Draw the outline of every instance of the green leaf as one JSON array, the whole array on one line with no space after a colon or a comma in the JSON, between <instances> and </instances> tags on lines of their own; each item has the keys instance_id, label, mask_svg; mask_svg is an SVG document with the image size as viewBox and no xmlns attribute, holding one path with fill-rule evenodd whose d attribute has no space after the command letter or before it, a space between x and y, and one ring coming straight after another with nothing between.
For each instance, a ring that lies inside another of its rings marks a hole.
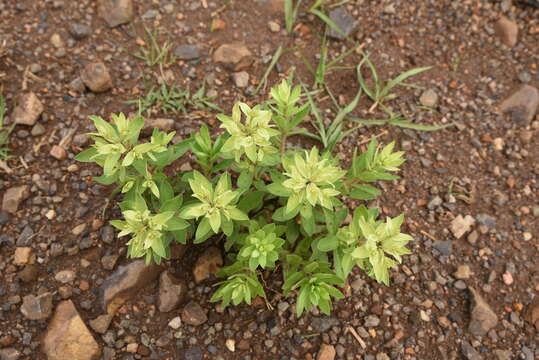
<instances>
[{"instance_id":1,"label":"green leaf","mask_svg":"<svg viewBox=\"0 0 539 360\"><path fill-rule=\"evenodd\" d=\"M203 218L201 222L199 224L197 228L194 243L196 244L202 242L207 239L206 238L206 237L211 230L210 222L207 218Z\"/></svg>"},{"instance_id":2,"label":"green leaf","mask_svg":"<svg viewBox=\"0 0 539 360\"><path fill-rule=\"evenodd\" d=\"M161 205L159 210L162 212L169 211L180 211L180 209L182 202L182 197L183 196L179 195L174 197L167 200L164 200L165 197L163 197L162 202L163 200L162 205Z\"/></svg>"},{"instance_id":3,"label":"green leaf","mask_svg":"<svg viewBox=\"0 0 539 360\"><path fill-rule=\"evenodd\" d=\"M248 213L253 210L260 210L263 205L263 199L266 193L262 191L254 191L246 195L242 196L237 206L241 210L246 213Z\"/></svg>"},{"instance_id":4,"label":"green leaf","mask_svg":"<svg viewBox=\"0 0 539 360\"><path fill-rule=\"evenodd\" d=\"M76 156L75 155L75 160L79 161L80 162L91 162L95 160L90 159L97 154L97 150L93 147L83 151Z\"/></svg>"},{"instance_id":5,"label":"green leaf","mask_svg":"<svg viewBox=\"0 0 539 360\"><path fill-rule=\"evenodd\" d=\"M275 182L266 186L267 191L273 195L281 197L287 197L291 195L292 191L284 186L280 183Z\"/></svg>"},{"instance_id":6,"label":"green leaf","mask_svg":"<svg viewBox=\"0 0 539 360\"><path fill-rule=\"evenodd\" d=\"M337 236L328 236L323 238L319 239L318 244L318 250L325 252L331 251L336 249L339 245Z\"/></svg>"},{"instance_id":7,"label":"green leaf","mask_svg":"<svg viewBox=\"0 0 539 360\"><path fill-rule=\"evenodd\" d=\"M362 200L373 200L377 198L382 192L377 188L373 186L365 184L356 184L355 186L354 184L354 189L350 192L349 196L355 199Z\"/></svg>"},{"instance_id":8,"label":"green leaf","mask_svg":"<svg viewBox=\"0 0 539 360\"><path fill-rule=\"evenodd\" d=\"M176 217L171 217L166 223L166 227L168 231L174 231L183 230L189 227L189 223L186 221L180 218L175 216Z\"/></svg>"},{"instance_id":9,"label":"green leaf","mask_svg":"<svg viewBox=\"0 0 539 360\"><path fill-rule=\"evenodd\" d=\"M253 179L251 172L243 171L238 178L237 182L237 186L241 189L243 189L247 190L251 186Z\"/></svg>"},{"instance_id":10,"label":"green leaf","mask_svg":"<svg viewBox=\"0 0 539 360\"><path fill-rule=\"evenodd\" d=\"M163 258L166 258L167 256L165 248L161 237L157 238L155 238L152 242L151 246L153 251L159 256Z\"/></svg>"},{"instance_id":11,"label":"green leaf","mask_svg":"<svg viewBox=\"0 0 539 360\"><path fill-rule=\"evenodd\" d=\"M286 212L286 207L282 207L277 209L274 213L272 217L273 220L283 222L287 221L295 217L299 212L299 205L294 211L290 212Z\"/></svg>"}]
</instances>

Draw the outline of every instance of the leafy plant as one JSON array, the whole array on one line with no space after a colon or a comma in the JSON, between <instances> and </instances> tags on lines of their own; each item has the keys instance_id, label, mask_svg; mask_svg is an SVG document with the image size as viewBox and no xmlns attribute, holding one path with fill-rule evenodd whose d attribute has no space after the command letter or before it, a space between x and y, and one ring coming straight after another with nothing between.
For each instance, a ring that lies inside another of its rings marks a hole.
<instances>
[{"instance_id":1,"label":"leafy plant","mask_svg":"<svg viewBox=\"0 0 539 360\"><path fill-rule=\"evenodd\" d=\"M171 85L164 83L159 88L152 87L144 98L134 99L126 101L127 104L134 104L138 105L139 113L144 113L148 116L159 112L176 114L180 112L186 114L189 108L204 110L211 109L217 111L222 111L220 107L211 101L213 99L205 95L205 81L200 88L192 95L189 89L183 90L175 84Z\"/></svg>"},{"instance_id":2,"label":"leafy plant","mask_svg":"<svg viewBox=\"0 0 539 360\"><path fill-rule=\"evenodd\" d=\"M374 65L369 58L369 54L365 54L363 58L357 66L357 76L359 84L363 92L373 101L373 105L370 107L369 112L373 112L376 107L380 106L387 112L389 112L384 103L397 97L398 96L390 91L397 86L414 86L405 83L404 81L410 77L430 69L432 67L420 67L409 70L388 81L385 82L379 79L377 71ZM364 64L367 64L372 76L373 86L369 87L361 71Z\"/></svg>"},{"instance_id":3,"label":"leafy plant","mask_svg":"<svg viewBox=\"0 0 539 360\"><path fill-rule=\"evenodd\" d=\"M128 121L123 115L112 115L112 124L96 116L91 117L98 132L90 134L96 143L76 157L79 161L94 162L103 168L103 175L93 180L105 184L115 184L123 194L120 204L123 220L113 220L111 224L120 230L119 236L132 236L128 243L128 255L159 263L170 256L170 245L174 240L181 243L211 241L221 242L227 253L228 264L217 273L223 280L210 300L221 301L223 306L245 302L250 305L254 297L259 296L270 302L264 290L263 280L269 273L282 274L284 296L297 295L295 311L298 316L316 306L327 315L331 310L333 300L344 296L340 289L355 265L378 281L388 285L390 270L409 252L405 246L412 238L400 232L404 216L380 220L376 209L368 209L363 205L356 208L351 221L346 222L350 211L343 201L349 198L362 201L375 199L381 192L375 183L398 178L394 173L404 161L402 152L395 152L393 143L383 147L373 140L365 152L353 155L350 170L344 170L330 151L321 152L316 148L305 150L286 146L286 137L297 131L313 103L301 104L301 86L292 87L286 80L271 90L271 100L253 107L237 102L230 115L218 115L225 133L213 139L205 126L190 139L171 145L174 134L154 130L150 139L143 141L137 139L144 122L140 116ZM190 149L204 175L197 170L175 173L171 164Z\"/></svg>"},{"instance_id":4,"label":"leafy plant","mask_svg":"<svg viewBox=\"0 0 539 360\"><path fill-rule=\"evenodd\" d=\"M145 61L148 66L152 67L155 65L159 64L163 66L167 66L171 64L175 61L175 57L170 51L173 44L167 41L162 45L160 45L157 39L158 35L157 29L151 30L144 26L146 40L139 45L139 51L133 54L133 56Z\"/></svg>"}]
</instances>

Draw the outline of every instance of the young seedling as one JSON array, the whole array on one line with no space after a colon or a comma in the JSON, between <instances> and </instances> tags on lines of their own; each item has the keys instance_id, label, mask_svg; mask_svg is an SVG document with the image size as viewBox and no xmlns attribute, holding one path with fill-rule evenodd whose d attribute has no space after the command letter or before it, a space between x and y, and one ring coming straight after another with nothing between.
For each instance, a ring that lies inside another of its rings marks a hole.
<instances>
[{"instance_id":1,"label":"young seedling","mask_svg":"<svg viewBox=\"0 0 539 360\"><path fill-rule=\"evenodd\" d=\"M390 91L397 86L403 86L414 87L403 82L410 77L430 69L432 67L420 67L409 70L388 81L385 82L379 79L377 71L374 65L369 58L369 54L365 54L363 58L357 66L357 78L360 86L363 91L373 102L372 106L368 109L371 114L378 106L382 107L387 113L389 110L385 107L384 103L397 97L398 96ZM361 70L364 64L367 64L372 76L373 82L373 87L369 87L366 82Z\"/></svg>"},{"instance_id":2,"label":"young seedling","mask_svg":"<svg viewBox=\"0 0 539 360\"><path fill-rule=\"evenodd\" d=\"M313 4L308 10L308 12L316 16L321 20L329 27L338 33L342 34L342 30L332 21L327 14L327 7L335 7L340 6L350 1L348 0L344 0L335 4L327 5L330 0L316 0ZM298 13L302 0L296 0L294 4L294 0L285 0L284 3L285 23L286 29L289 34L292 32Z\"/></svg>"},{"instance_id":3,"label":"young seedling","mask_svg":"<svg viewBox=\"0 0 539 360\"><path fill-rule=\"evenodd\" d=\"M145 61L148 66L152 67L155 65L159 64L166 67L175 61L175 57L170 51L172 43L165 41L163 45L160 45L157 38L158 36L158 29L151 30L144 26L146 40L141 44L139 46L139 51L133 54L133 56Z\"/></svg>"},{"instance_id":4,"label":"young seedling","mask_svg":"<svg viewBox=\"0 0 539 360\"><path fill-rule=\"evenodd\" d=\"M389 284L390 269L402 261L402 256L410 253L406 246L412 237L400 232L404 219L402 215L394 218L379 219L378 209L359 205L349 217L350 210L342 200L350 198L362 201L375 199L382 192L374 185L380 181L396 179L395 173L404 161L402 152L395 152L393 143L383 147L373 140L365 153L353 155L351 169L345 171L330 151L342 137L339 125L335 125L321 137L327 147L322 155L316 146L308 150L286 146L286 138L302 121L314 103L301 104L301 87L293 87L285 81L271 91L271 102L251 107L241 102L234 105L231 114L217 116L225 132L212 141L208 129L204 127L190 139L171 145L174 132L168 133L155 129L149 141L141 142L138 138L145 121L139 116L131 120L122 115L113 115L111 124L99 117L92 117L97 132L90 134L96 143L76 157L78 161L93 162L103 168L103 175L93 180L105 184L116 184L123 194L120 204L122 219L110 223L120 231L119 237L129 236L127 254L131 257L144 257L147 262L169 259L171 242L186 242L223 241L230 263L217 274L223 278L210 301L220 301L222 306L244 302L250 305L256 296L264 298L270 305L263 280L270 272L282 275L282 292L285 296L296 295L296 316L317 307L325 314L330 314L333 300L345 297L340 290L356 265L380 283ZM171 165L190 148L203 174L197 170L177 173ZM339 117L338 124L358 101L359 94Z\"/></svg>"},{"instance_id":5,"label":"young seedling","mask_svg":"<svg viewBox=\"0 0 539 360\"><path fill-rule=\"evenodd\" d=\"M14 124L8 127L4 124L6 110L7 112L6 104L2 89L0 89L0 161L4 161L10 158L8 145L9 141L9 137L13 129Z\"/></svg>"}]
</instances>

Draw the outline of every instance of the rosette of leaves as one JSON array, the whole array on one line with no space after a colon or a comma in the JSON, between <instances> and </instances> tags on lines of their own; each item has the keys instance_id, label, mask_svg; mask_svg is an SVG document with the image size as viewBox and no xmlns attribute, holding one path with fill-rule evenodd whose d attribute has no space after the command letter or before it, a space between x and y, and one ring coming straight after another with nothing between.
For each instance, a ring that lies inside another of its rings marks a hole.
<instances>
[{"instance_id":1,"label":"rosette of leaves","mask_svg":"<svg viewBox=\"0 0 539 360\"><path fill-rule=\"evenodd\" d=\"M263 269L268 267L273 268L279 257L279 253L282 251L282 247L285 242L282 238L278 237L276 226L275 224L268 224L257 230L258 222L253 222L250 233L246 236L243 247L241 249L238 254L238 258L244 260L248 263L249 269L253 271L259 267Z\"/></svg>"},{"instance_id":2,"label":"rosette of leaves","mask_svg":"<svg viewBox=\"0 0 539 360\"><path fill-rule=\"evenodd\" d=\"M222 150L224 154L231 154L238 163L243 155L247 157L251 163L262 163L266 158L266 162L270 161L269 156L277 153L277 149L272 145L271 138L279 135L279 131L275 130L270 123L272 113L267 110L262 110L259 105L251 108L246 104L241 102L234 105L232 112L232 116L228 116L221 114L216 117L222 122L221 127L227 131L230 136L223 145Z\"/></svg>"},{"instance_id":3,"label":"rosette of leaves","mask_svg":"<svg viewBox=\"0 0 539 360\"><path fill-rule=\"evenodd\" d=\"M203 218L199 223L196 232L195 243L204 241L211 232L215 234L222 230L225 235L231 235L234 228L233 220L240 221L249 219L248 216L236 207L236 203L240 194L239 191L235 191L231 190L231 184L229 175L226 172L221 175L215 187L198 171L193 171L193 177L189 180L189 184L193 193L192 196L199 200L188 205L181 210L180 216L185 219L194 219Z\"/></svg>"}]
</instances>

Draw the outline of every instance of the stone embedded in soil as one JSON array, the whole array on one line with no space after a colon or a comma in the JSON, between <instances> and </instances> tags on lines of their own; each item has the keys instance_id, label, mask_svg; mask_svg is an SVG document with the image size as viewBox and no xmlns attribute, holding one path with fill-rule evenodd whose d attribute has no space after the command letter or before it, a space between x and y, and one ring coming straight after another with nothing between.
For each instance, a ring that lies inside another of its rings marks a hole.
<instances>
[{"instance_id":1,"label":"stone embedded in soil","mask_svg":"<svg viewBox=\"0 0 539 360\"><path fill-rule=\"evenodd\" d=\"M438 96L436 92L432 89L427 89L420 97L420 103L424 106L429 107L433 107L437 105L438 101Z\"/></svg>"},{"instance_id":2,"label":"stone embedded in soil","mask_svg":"<svg viewBox=\"0 0 539 360\"><path fill-rule=\"evenodd\" d=\"M456 271L453 275L455 278L460 279L469 279L472 273L470 267L467 265L459 265Z\"/></svg>"},{"instance_id":3,"label":"stone embedded in soil","mask_svg":"<svg viewBox=\"0 0 539 360\"><path fill-rule=\"evenodd\" d=\"M113 270L120 255L118 254L110 254L112 255L107 255L102 257L101 262L102 265L105 270Z\"/></svg>"},{"instance_id":4,"label":"stone embedded in soil","mask_svg":"<svg viewBox=\"0 0 539 360\"><path fill-rule=\"evenodd\" d=\"M532 86L528 85L524 85L502 102L500 106L501 112L508 114L513 121L520 125L526 125L532 121L539 105L539 90Z\"/></svg>"},{"instance_id":5,"label":"stone embedded in soil","mask_svg":"<svg viewBox=\"0 0 539 360\"><path fill-rule=\"evenodd\" d=\"M37 121L40 116L44 110L44 106L38 98L33 92L31 92L18 96L17 105L13 110L11 117L15 124L19 124L33 126Z\"/></svg>"},{"instance_id":6,"label":"stone embedded in soil","mask_svg":"<svg viewBox=\"0 0 539 360\"><path fill-rule=\"evenodd\" d=\"M206 250L204 254L198 258L196 263L193 269L193 275L196 283L199 283L209 278L213 274L217 272L223 264L223 260L221 255L221 251L215 247L211 247Z\"/></svg>"},{"instance_id":7,"label":"stone embedded in soil","mask_svg":"<svg viewBox=\"0 0 539 360\"><path fill-rule=\"evenodd\" d=\"M103 18L107 22L108 26L112 28L120 25L125 24L131 21L134 15L134 8L132 0L98 0L98 10L99 16Z\"/></svg>"},{"instance_id":8,"label":"stone embedded in soil","mask_svg":"<svg viewBox=\"0 0 539 360\"><path fill-rule=\"evenodd\" d=\"M464 218L462 215L459 215L451 222L450 229L456 239L460 239L465 233L469 231L475 222L475 220L472 216L468 215L467 214Z\"/></svg>"},{"instance_id":9,"label":"stone embedded in soil","mask_svg":"<svg viewBox=\"0 0 539 360\"><path fill-rule=\"evenodd\" d=\"M539 331L539 295L536 295L534 299L532 301L527 307L524 316L524 320L534 325L537 331Z\"/></svg>"},{"instance_id":10,"label":"stone embedded in soil","mask_svg":"<svg viewBox=\"0 0 539 360\"><path fill-rule=\"evenodd\" d=\"M91 27L81 23L71 23L69 27L69 32L74 39L77 40L81 40L91 35L92 31Z\"/></svg>"},{"instance_id":11,"label":"stone embedded in soil","mask_svg":"<svg viewBox=\"0 0 539 360\"><path fill-rule=\"evenodd\" d=\"M333 345L326 344L322 344L318 353L316 360L334 360L336 355L336 353L335 349Z\"/></svg>"},{"instance_id":12,"label":"stone embedded in soil","mask_svg":"<svg viewBox=\"0 0 539 360\"><path fill-rule=\"evenodd\" d=\"M63 270L58 272L57 272L55 276L55 280L60 282L64 284L72 282L75 280L76 275L75 271L71 270Z\"/></svg>"},{"instance_id":13,"label":"stone embedded in soil","mask_svg":"<svg viewBox=\"0 0 539 360\"><path fill-rule=\"evenodd\" d=\"M478 352L471 346L469 342L465 341L462 341L461 345L461 349L462 353L467 360L481 360L482 358Z\"/></svg>"},{"instance_id":14,"label":"stone embedded in soil","mask_svg":"<svg viewBox=\"0 0 539 360\"><path fill-rule=\"evenodd\" d=\"M170 320L170 321L168 324L169 327L176 330L180 328L182 324L181 318L178 316L174 318Z\"/></svg>"},{"instance_id":15,"label":"stone embedded in soil","mask_svg":"<svg viewBox=\"0 0 539 360\"><path fill-rule=\"evenodd\" d=\"M22 281L26 283L30 283L36 280L39 274L39 269L37 265L29 264L31 265L27 265L17 274L18 278Z\"/></svg>"},{"instance_id":16,"label":"stone embedded in soil","mask_svg":"<svg viewBox=\"0 0 539 360\"><path fill-rule=\"evenodd\" d=\"M240 72L236 72L231 74L232 80L233 80L235 85L239 88L244 88L248 86L249 82L249 75L246 71L242 71Z\"/></svg>"},{"instance_id":17,"label":"stone embedded in soil","mask_svg":"<svg viewBox=\"0 0 539 360\"><path fill-rule=\"evenodd\" d=\"M348 12L345 7L341 6L330 11L329 17L333 22L341 31L339 32L330 27L328 35L333 38L342 40L351 35L355 29L357 25L356 21Z\"/></svg>"},{"instance_id":18,"label":"stone embedded in soil","mask_svg":"<svg viewBox=\"0 0 539 360\"><path fill-rule=\"evenodd\" d=\"M194 302L190 302L182 309L181 316L182 321L189 325L196 326L202 325L208 320L207 316L205 312L199 304Z\"/></svg>"},{"instance_id":19,"label":"stone embedded in soil","mask_svg":"<svg viewBox=\"0 0 539 360\"><path fill-rule=\"evenodd\" d=\"M503 44L509 47L514 47L518 40L518 26L516 22L507 18L502 16L499 20L495 23L494 28L496 34L500 39Z\"/></svg>"},{"instance_id":20,"label":"stone embedded in soil","mask_svg":"<svg viewBox=\"0 0 539 360\"><path fill-rule=\"evenodd\" d=\"M95 360L100 359L101 353L101 349L95 340L80 316L71 300L67 300L59 303L56 308L55 313L49 324L42 341L42 350L48 356L48 360L63 360L67 359L74 360Z\"/></svg>"},{"instance_id":21,"label":"stone embedded in soil","mask_svg":"<svg viewBox=\"0 0 539 360\"><path fill-rule=\"evenodd\" d=\"M17 247L15 250L13 262L16 265L20 265L33 264L35 261L36 257L31 247Z\"/></svg>"},{"instance_id":22,"label":"stone embedded in soil","mask_svg":"<svg viewBox=\"0 0 539 360\"><path fill-rule=\"evenodd\" d=\"M80 78L89 89L94 92L105 92L113 87L112 79L108 70L105 64L101 62L93 62L95 63L90 63L85 66L81 73Z\"/></svg>"},{"instance_id":23,"label":"stone embedded in soil","mask_svg":"<svg viewBox=\"0 0 539 360\"><path fill-rule=\"evenodd\" d=\"M154 282L163 270L161 266L153 263L146 265L143 260L135 260L125 265L121 266L104 281L99 290L99 301L104 311L110 314L115 313L118 308L126 301L133 296L139 294L142 288L149 284Z\"/></svg>"},{"instance_id":24,"label":"stone embedded in soil","mask_svg":"<svg viewBox=\"0 0 539 360\"><path fill-rule=\"evenodd\" d=\"M235 65L239 63L244 59L251 56L252 54L246 46L246 45L242 43L236 42L237 43L224 44L219 47L213 54L213 61L217 63L222 63L226 65Z\"/></svg>"},{"instance_id":25,"label":"stone embedded in soil","mask_svg":"<svg viewBox=\"0 0 539 360\"><path fill-rule=\"evenodd\" d=\"M0 360L16 360L20 359L21 354L17 349L13 348L3 348L5 349L0 349Z\"/></svg>"},{"instance_id":26,"label":"stone embedded in soil","mask_svg":"<svg viewBox=\"0 0 539 360\"><path fill-rule=\"evenodd\" d=\"M476 336L482 336L486 335L489 330L496 326L498 321L498 317L486 302L474 288L468 287L473 296L473 306L471 312L471 320L468 328L469 332Z\"/></svg>"},{"instance_id":27,"label":"stone embedded in soil","mask_svg":"<svg viewBox=\"0 0 539 360\"><path fill-rule=\"evenodd\" d=\"M194 60L200 57L200 51L198 47L194 45L178 45L174 50L174 54L178 59L187 61L190 60Z\"/></svg>"},{"instance_id":28,"label":"stone embedded in soil","mask_svg":"<svg viewBox=\"0 0 539 360\"><path fill-rule=\"evenodd\" d=\"M23 185L21 186L13 187L6 190L3 197L2 206L2 210L8 213L14 214L16 213L21 202L27 199L30 195L30 189L28 185Z\"/></svg>"},{"instance_id":29,"label":"stone embedded in soil","mask_svg":"<svg viewBox=\"0 0 539 360\"><path fill-rule=\"evenodd\" d=\"M433 242L432 247L438 251L442 256L450 256L452 252L453 242L449 240L450 241L437 241Z\"/></svg>"},{"instance_id":30,"label":"stone embedded in soil","mask_svg":"<svg viewBox=\"0 0 539 360\"><path fill-rule=\"evenodd\" d=\"M89 324L92 329L96 332L100 334L104 334L108 329L113 318L113 315L107 314L103 314L94 319L89 321Z\"/></svg>"},{"instance_id":31,"label":"stone embedded in soil","mask_svg":"<svg viewBox=\"0 0 539 360\"><path fill-rule=\"evenodd\" d=\"M177 308L180 304L185 298L187 292L187 288L184 282L179 279L175 277L168 271L163 271L160 276L159 286L158 303L158 308L160 312L169 312Z\"/></svg>"},{"instance_id":32,"label":"stone embedded in soil","mask_svg":"<svg viewBox=\"0 0 539 360\"><path fill-rule=\"evenodd\" d=\"M42 320L46 319L51 315L52 311L52 303L53 295L48 292L37 296L33 295L28 295L23 298L23 303L20 309L21 313L28 319L33 320Z\"/></svg>"},{"instance_id":33,"label":"stone embedded in soil","mask_svg":"<svg viewBox=\"0 0 539 360\"><path fill-rule=\"evenodd\" d=\"M67 158L67 154L66 150L62 147L58 145L54 145L51 149L50 151L50 155L56 159L59 160L64 160Z\"/></svg>"},{"instance_id":34,"label":"stone embedded in soil","mask_svg":"<svg viewBox=\"0 0 539 360\"><path fill-rule=\"evenodd\" d=\"M32 128L31 133L32 136L38 136L42 135L46 132L45 127L41 124L40 123L36 123Z\"/></svg>"},{"instance_id":35,"label":"stone embedded in soil","mask_svg":"<svg viewBox=\"0 0 539 360\"><path fill-rule=\"evenodd\" d=\"M494 354L498 360L511 360L511 351L507 350L506 350L497 349L493 351Z\"/></svg>"}]
</instances>

